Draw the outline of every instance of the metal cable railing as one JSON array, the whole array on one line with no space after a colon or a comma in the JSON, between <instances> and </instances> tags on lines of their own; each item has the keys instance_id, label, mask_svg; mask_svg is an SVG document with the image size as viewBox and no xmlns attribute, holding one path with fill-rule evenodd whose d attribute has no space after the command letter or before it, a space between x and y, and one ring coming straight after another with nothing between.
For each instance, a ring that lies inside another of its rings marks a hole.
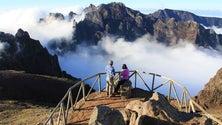
<instances>
[{"instance_id":1,"label":"metal cable railing","mask_svg":"<svg viewBox=\"0 0 222 125\"><path fill-rule=\"evenodd\" d=\"M181 84L177 82L172 79L158 74L140 71L136 70L132 70L129 78L130 79L133 84L134 82L133 88L137 88L137 86L145 86L141 88L146 88L147 90L152 92L157 91L157 90L162 88L163 86L168 87L167 92L168 90L168 100L171 100L172 98L176 99L177 103L178 110L186 109L184 110L187 112L196 112L195 108L197 108L201 111L202 111L204 115L211 119L220 125L222 125L222 122L216 118L209 114L198 104L194 101L186 88ZM64 96L61 100L53 110L47 119L44 123L44 125L58 125L62 124L63 125L67 124L68 117L69 113L70 110L74 111L76 107L78 100L82 98L85 102L85 100L92 91L94 89L95 89L99 92L101 92L106 84L105 79L105 73L98 73L96 74L88 77L78 82L68 89L68 90ZM86 94L85 88L85 84L89 82L90 84L91 82L91 87L87 93ZM77 87L79 87L79 89L76 96L74 98L73 95L72 90ZM119 75L120 72L115 72ZM181 97L179 97L179 94L181 94ZM96 84L98 85L96 88Z\"/></svg>"}]
</instances>

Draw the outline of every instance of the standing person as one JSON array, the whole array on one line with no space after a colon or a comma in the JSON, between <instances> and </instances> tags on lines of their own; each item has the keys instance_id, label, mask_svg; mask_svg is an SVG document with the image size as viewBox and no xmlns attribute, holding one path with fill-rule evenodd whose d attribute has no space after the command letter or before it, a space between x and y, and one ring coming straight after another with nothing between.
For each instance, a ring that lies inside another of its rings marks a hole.
<instances>
[{"instance_id":1,"label":"standing person","mask_svg":"<svg viewBox=\"0 0 222 125\"><path fill-rule=\"evenodd\" d=\"M107 94L109 97L113 96L114 87L114 83L113 79L115 75L115 70L113 66L113 61L111 60L107 63L109 64L105 67L106 75L106 84L107 82L106 87Z\"/></svg>"},{"instance_id":2,"label":"standing person","mask_svg":"<svg viewBox=\"0 0 222 125\"><path fill-rule=\"evenodd\" d=\"M120 74L121 77L120 82L119 80L115 89L115 93L118 93L118 91L120 87L120 85L125 84L123 83L129 79L129 69L128 69L126 64L123 64L122 67L122 72Z\"/></svg>"}]
</instances>

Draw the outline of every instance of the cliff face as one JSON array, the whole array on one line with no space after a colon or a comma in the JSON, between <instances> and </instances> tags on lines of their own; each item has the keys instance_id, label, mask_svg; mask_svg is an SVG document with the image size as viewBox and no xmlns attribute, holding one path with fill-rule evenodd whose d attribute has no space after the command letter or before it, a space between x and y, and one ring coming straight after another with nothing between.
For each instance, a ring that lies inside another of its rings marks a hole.
<instances>
[{"instance_id":1,"label":"cliff face","mask_svg":"<svg viewBox=\"0 0 222 125\"><path fill-rule=\"evenodd\" d=\"M214 77L210 79L208 83L204 86L204 89L199 92L196 98L199 104L200 104L206 108L211 107L215 105L222 105L222 68L220 69L219 69Z\"/></svg>"},{"instance_id":2,"label":"cliff face","mask_svg":"<svg viewBox=\"0 0 222 125\"><path fill-rule=\"evenodd\" d=\"M122 37L129 41L132 41L141 36L148 33L156 37L159 41L168 45L172 45L176 44L180 40L185 40L192 43L196 44L200 46L207 47L217 48L217 45L222 45L222 36L217 34L211 29L205 29L201 24L206 24L206 26L211 26L215 25L220 26L220 22L222 22L221 18L200 17L188 12L172 10L158 11L155 13L147 15L143 14L138 11L130 9L121 3L116 3L115 2L108 4L103 4L97 7L92 5L86 9L86 15L84 20L74 25L76 29L73 38L78 43L85 42L91 45L96 45L99 40L105 35L110 34L118 37ZM202 23L206 21L207 23Z\"/></svg>"},{"instance_id":3,"label":"cliff face","mask_svg":"<svg viewBox=\"0 0 222 125\"><path fill-rule=\"evenodd\" d=\"M165 9L163 10L159 10L155 12L150 14L150 16L154 16L156 18L163 20L167 20L171 18L174 18L179 21L185 21L183 22L190 21L194 21L200 24L202 24L206 26L213 27L211 26L222 27L222 19L220 18L212 17L208 17L198 16L192 13L185 11L177 10Z\"/></svg>"},{"instance_id":4,"label":"cliff face","mask_svg":"<svg viewBox=\"0 0 222 125\"><path fill-rule=\"evenodd\" d=\"M63 71L61 69L59 65L57 56L55 55L50 55L47 49L42 47L39 41L32 39L27 32L22 30L23 29L19 29L14 37L13 35L2 32L0 32L0 41L1 45L0 58L0 70L9 70L7 69L14 70L22 70L30 73L41 74L51 75L56 76L60 76L71 77Z\"/></svg>"},{"instance_id":5,"label":"cliff face","mask_svg":"<svg viewBox=\"0 0 222 125\"><path fill-rule=\"evenodd\" d=\"M76 27L76 30L74 36L74 40L75 40L79 43L83 41L85 41L91 44L95 45L104 35L109 34L124 38L127 40L133 40L147 33L153 34L153 25L155 21L155 19L151 17L149 17L139 12L126 7L125 5L121 3L117 3L113 2L114 3L107 4L103 4L98 7L96 7L93 5L89 6L91 7L86 8L86 12L87 12L84 20L76 24L75 29Z\"/></svg>"},{"instance_id":6,"label":"cliff face","mask_svg":"<svg viewBox=\"0 0 222 125\"><path fill-rule=\"evenodd\" d=\"M205 29L204 26L211 26L222 27L222 18L206 17L202 17L185 11L165 9L166 10L159 10L153 13L149 14L144 14L136 10L127 7L122 3L113 2L108 4L102 4L97 7L91 4L90 6L84 9L85 17L81 22L77 22L73 19L73 26L74 30L71 41L68 41L61 39L60 42L52 41L51 40L50 45L51 49L56 51L56 48L62 48L63 53L67 51L74 51L77 44L92 45L96 45L104 36L109 35L114 36L117 38L121 37L128 41L133 41L138 38L146 34L149 34L158 40L158 41L167 45L173 45L177 44L180 40L184 40L191 43L208 48L212 48L217 49L218 45L222 45L222 34L216 34L214 30L210 29ZM59 13L50 13L49 16L40 19L40 23L41 22L47 21L48 18L52 19L61 20L65 19L63 15ZM69 21L78 14L70 12L69 17ZM61 45L57 43L62 43Z\"/></svg>"},{"instance_id":7,"label":"cliff face","mask_svg":"<svg viewBox=\"0 0 222 125\"><path fill-rule=\"evenodd\" d=\"M171 18L165 21L159 20L154 24L154 33L158 40L163 42L167 44L168 45L172 45L176 44L179 40L185 40L191 42L195 44L196 42L197 37L198 37L200 25L197 23L193 21L183 22L179 22L174 19L175 18Z\"/></svg>"},{"instance_id":8,"label":"cliff face","mask_svg":"<svg viewBox=\"0 0 222 125\"><path fill-rule=\"evenodd\" d=\"M177 44L180 40L184 40L188 42L190 42L199 46L202 46L208 48L210 47L216 49L218 45L222 45L222 35L219 34L219 35L215 33L215 31L211 29L206 29L195 21L188 21L184 22L182 21L178 21L174 18L170 18L170 19L163 21L159 19L159 20L154 23L154 35L157 39L159 41L167 44L168 45L173 45Z\"/></svg>"}]
</instances>

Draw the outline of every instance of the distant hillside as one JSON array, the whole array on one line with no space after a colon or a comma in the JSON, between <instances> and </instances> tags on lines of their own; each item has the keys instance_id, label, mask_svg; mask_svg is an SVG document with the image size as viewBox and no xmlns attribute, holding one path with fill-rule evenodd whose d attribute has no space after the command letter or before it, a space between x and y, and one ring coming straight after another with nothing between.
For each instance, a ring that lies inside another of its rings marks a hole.
<instances>
[{"instance_id":1,"label":"distant hillside","mask_svg":"<svg viewBox=\"0 0 222 125\"><path fill-rule=\"evenodd\" d=\"M91 4L89 7L85 8L85 19L76 23L74 19L73 27L75 30L71 41L60 40L60 42L52 41L49 45L55 52L58 48L63 51L57 53L62 53L66 51L70 51L75 50L75 46L78 44L97 45L100 40L105 36L109 35L114 36L117 38L121 37L128 41L133 41L138 38L146 34L149 34L158 40L158 41L167 45L173 45L177 44L181 40L193 43L193 44L204 47L217 49L222 43L222 35L217 33L212 29L206 29L201 25L203 24L206 26L213 26L222 27L222 18L207 17L203 17L184 11L171 10L167 9L158 11L152 14L146 15L136 10L127 7L122 3L113 2L108 4L102 4L97 7ZM62 20L60 14L56 13L54 14L50 14L50 16L54 16L54 18ZM44 18L40 20L47 20Z\"/></svg>"},{"instance_id":2,"label":"distant hillside","mask_svg":"<svg viewBox=\"0 0 222 125\"><path fill-rule=\"evenodd\" d=\"M51 103L58 103L62 98L70 87L79 81L71 79L55 77L44 75L39 75L27 73L25 73L21 71L7 70L3 70L5 71L0 71L0 100L5 99L10 100L29 100L38 102ZM73 97L76 97L78 91L78 87L72 91ZM87 84L86 86L86 92L90 91L89 90L89 86Z\"/></svg>"},{"instance_id":3,"label":"distant hillside","mask_svg":"<svg viewBox=\"0 0 222 125\"><path fill-rule=\"evenodd\" d=\"M198 23L199 24L203 24L205 26L210 27L215 26L219 28L221 28L222 26L222 18L210 17L205 17L196 15L192 13L186 11L178 10L165 9L163 10L159 10L151 14L148 15L153 16L156 18L163 20L167 20L171 18L175 18L178 21L185 21L183 22L190 21L194 21Z\"/></svg>"},{"instance_id":4,"label":"distant hillside","mask_svg":"<svg viewBox=\"0 0 222 125\"><path fill-rule=\"evenodd\" d=\"M30 38L28 32L24 31L20 28L15 35L10 34L2 32L0 32L0 43L1 47L0 52L0 70L21 70L29 73L50 75L61 77L73 78L72 76L61 70L58 60L57 56L55 55L50 55L47 49L42 47L42 46L38 40L33 40L35 39Z\"/></svg>"},{"instance_id":5,"label":"distant hillside","mask_svg":"<svg viewBox=\"0 0 222 125\"><path fill-rule=\"evenodd\" d=\"M84 20L76 24L76 29L74 37L78 44L78 42L88 41L90 45L91 44L96 44L104 35L111 34L118 37L122 37L130 41L134 40L139 37L148 33L153 36L159 41L168 45L173 45L177 44L179 40L185 40L204 47L210 47L215 48L219 45L222 45L222 35L217 35L214 31L209 29L205 29L200 23L194 20L184 20L186 21L177 20L178 16L175 15L164 20L162 18L143 14L138 11L130 9L121 3L116 3L115 2L108 4L101 4L100 6L96 7L92 5L87 8L87 12ZM184 17L191 15L191 13L186 12L188 13L184 13ZM178 13L181 11L173 11L172 12ZM210 17L205 19L211 19Z\"/></svg>"}]
</instances>

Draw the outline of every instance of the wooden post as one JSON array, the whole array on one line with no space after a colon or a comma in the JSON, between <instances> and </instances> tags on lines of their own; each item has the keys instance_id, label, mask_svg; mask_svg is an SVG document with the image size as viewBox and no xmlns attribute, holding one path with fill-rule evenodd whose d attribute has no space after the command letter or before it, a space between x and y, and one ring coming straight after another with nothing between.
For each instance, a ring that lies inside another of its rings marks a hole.
<instances>
[{"instance_id":1,"label":"wooden post","mask_svg":"<svg viewBox=\"0 0 222 125\"><path fill-rule=\"evenodd\" d=\"M61 108L62 108L60 103L60 107L59 114L57 120L57 125L59 125L60 121L61 113Z\"/></svg>"},{"instance_id":2,"label":"wooden post","mask_svg":"<svg viewBox=\"0 0 222 125\"><path fill-rule=\"evenodd\" d=\"M63 117L63 124L66 125L66 120L65 113L63 105L64 105L63 102L60 104L60 108L59 115L57 120L57 124L59 125L61 120L60 118L62 114Z\"/></svg>"},{"instance_id":3,"label":"wooden post","mask_svg":"<svg viewBox=\"0 0 222 125\"><path fill-rule=\"evenodd\" d=\"M175 87L174 84L172 84L175 96L176 96L176 100L177 100L179 106L182 107L180 105L180 101Z\"/></svg>"},{"instance_id":4,"label":"wooden post","mask_svg":"<svg viewBox=\"0 0 222 125\"><path fill-rule=\"evenodd\" d=\"M185 102L186 112L188 112L187 105L187 94L186 96L187 92L185 90Z\"/></svg>"},{"instance_id":5,"label":"wooden post","mask_svg":"<svg viewBox=\"0 0 222 125\"><path fill-rule=\"evenodd\" d=\"M134 84L134 88L136 88L137 78L137 72L135 70L135 79Z\"/></svg>"},{"instance_id":6,"label":"wooden post","mask_svg":"<svg viewBox=\"0 0 222 125\"><path fill-rule=\"evenodd\" d=\"M185 108L186 112L187 112L186 97L186 93L185 89L183 89L181 97L181 102L180 106L181 110L183 108Z\"/></svg>"},{"instance_id":7,"label":"wooden post","mask_svg":"<svg viewBox=\"0 0 222 125\"><path fill-rule=\"evenodd\" d=\"M49 123L49 125L53 125L53 123L54 125L53 120L51 116Z\"/></svg>"},{"instance_id":8,"label":"wooden post","mask_svg":"<svg viewBox=\"0 0 222 125\"><path fill-rule=\"evenodd\" d=\"M64 107L64 104L62 102L61 104L63 116L63 120L64 118L63 124L66 125L66 121L67 123L66 119Z\"/></svg>"},{"instance_id":9,"label":"wooden post","mask_svg":"<svg viewBox=\"0 0 222 125\"><path fill-rule=\"evenodd\" d=\"M170 81L170 84L168 94L168 101L170 101L171 92L172 86L172 81Z\"/></svg>"},{"instance_id":10,"label":"wooden post","mask_svg":"<svg viewBox=\"0 0 222 125\"><path fill-rule=\"evenodd\" d=\"M79 90L77 94L75 102L73 107L75 108L76 105L80 94L80 92L82 88L80 85Z\"/></svg>"},{"instance_id":11,"label":"wooden post","mask_svg":"<svg viewBox=\"0 0 222 125\"><path fill-rule=\"evenodd\" d=\"M73 104L72 91L70 89L69 93L69 97L71 104L70 104L73 111L74 111Z\"/></svg>"},{"instance_id":12,"label":"wooden post","mask_svg":"<svg viewBox=\"0 0 222 125\"><path fill-rule=\"evenodd\" d=\"M98 85L99 89L99 95L101 92L101 75L99 74L98 84L99 83Z\"/></svg>"},{"instance_id":13,"label":"wooden post","mask_svg":"<svg viewBox=\"0 0 222 125\"><path fill-rule=\"evenodd\" d=\"M83 81L81 84L83 97L83 98L85 102L85 86Z\"/></svg>"},{"instance_id":14,"label":"wooden post","mask_svg":"<svg viewBox=\"0 0 222 125\"><path fill-rule=\"evenodd\" d=\"M190 99L190 104L191 108L194 113L196 112L193 104L191 100Z\"/></svg>"},{"instance_id":15,"label":"wooden post","mask_svg":"<svg viewBox=\"0 0 222 125\"><path fill-rule=\"evenodd\" d=\"M156 74L151 74L153 75L152 84L152 88L151 90L153 93L154 87L155 75Z\"/></svg>"},{"instance_id":16,"label":"wooden post","mask_svg":"<svg viewBox=\"0 0 222 125\"><path fill-rule=\"evenodd\" d=\"M69 110L70 98L69 99L70 95L70 91L67 98L67 103L65 113L66 120L65 118L66 122L67 120L68 112Z\"/></svg>"}]
</instances>

